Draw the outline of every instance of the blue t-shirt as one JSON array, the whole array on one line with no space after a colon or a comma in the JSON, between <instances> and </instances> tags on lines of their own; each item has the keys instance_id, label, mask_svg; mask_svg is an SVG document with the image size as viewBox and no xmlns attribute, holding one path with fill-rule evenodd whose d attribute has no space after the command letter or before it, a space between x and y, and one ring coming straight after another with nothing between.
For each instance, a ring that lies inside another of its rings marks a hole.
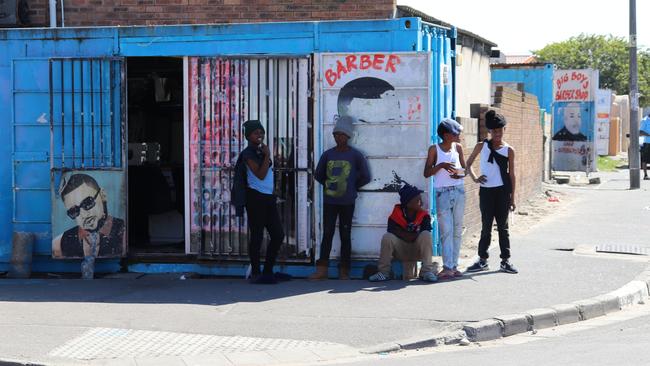
<instances>
[{"instance_id":1,"label":"blue t-shirt","mask_svg":"<svg viewBox=\"0 0 650 366\"><path fill-rule=\"evenodd\" d=\"M315 179L323 185L323 191L324 203L328 204L345 205L349 205L354 204L357 196L357 190L363 186L370 182L370 173L366 159L357 149L351 148L346 151L338 151L334 148L328 150L323 153L318 163L315 174Z\"/></svg>"},{"instance_id":2,"label":"blue t-shirt","mask_svg":"<svg viewBox=\"0 0 650 366\"><path fill-rule=\"evenodd\" d=\"M273 194L274 182L274 177L272 167L271 169L272 163L265 177L261 180L255 175L247 164L246 165L248 187L264 194ZM242 158L246 163L250 158L259 165L263 163L263 156L256 148L250 145L242 151Z\"/></svg>"},{"instance_id":3,"label":"blue t-shirt","mask_svg":"<svg viewBox=\"0 0 650 366\"><path fill-rule=\"evenodd\" d=\"M641 120L640 129L640 131L643 131L649 134L650 134L650 117L647 116ZM641 143L646 143L650 144L650 136L640 136L641 138L639 139L643 142Z\"/></svg>"}]
</instances>

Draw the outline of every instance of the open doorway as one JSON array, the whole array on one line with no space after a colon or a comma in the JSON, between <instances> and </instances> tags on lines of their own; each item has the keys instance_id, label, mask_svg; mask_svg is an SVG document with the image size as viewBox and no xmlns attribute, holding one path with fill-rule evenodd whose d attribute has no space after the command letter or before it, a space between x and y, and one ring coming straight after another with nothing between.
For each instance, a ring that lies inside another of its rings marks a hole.
<instances>
[{"instance_id":1,"label":"open doorway","mask_svg":"<svg viewBox=\"0 0 650 366\"><path fill-rule=\"evenodd\" d=\"M127 57L128 109L128 201L129 256L181 255L185 253L184 232L184 192L183 83L183 59L167 57Z\"/></svg>"}]
</instances>

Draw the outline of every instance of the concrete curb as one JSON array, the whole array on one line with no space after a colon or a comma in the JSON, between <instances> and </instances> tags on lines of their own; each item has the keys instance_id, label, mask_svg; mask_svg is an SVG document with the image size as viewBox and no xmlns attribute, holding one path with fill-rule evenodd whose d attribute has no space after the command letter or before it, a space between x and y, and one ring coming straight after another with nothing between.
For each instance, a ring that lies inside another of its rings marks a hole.
<instances>
[{"instance_id":1,"label":"concrete curb","mask_svg":"<svg viewBox=\"0 0 650 366\"><path fill-rule=\"evenodd\" d=\"M440 346L440 345L460 343L464 339L474 342L488 341L541 329L579 322L603 316L637 304L644 304L646 299L650 298L650 264L646 269L633 280L616 290L605 294L567 304L560 304L544 308L533 309L522 313L502 315L476 322L465 324L461 330L432 337L404 340L376 346L364 349L361 353L386 353L404 350Z\"/></svg>"},{"instance_id":2,"label":"concrete curb","mask_svg":"<svg viewBox=\"0 0 650 366\"><path fill-rule=\"evenodd\" d=\"M45 364L26 361L17 361L9 359L0 359L0 366L46 366Z\"/></svg>"}]
</instances>

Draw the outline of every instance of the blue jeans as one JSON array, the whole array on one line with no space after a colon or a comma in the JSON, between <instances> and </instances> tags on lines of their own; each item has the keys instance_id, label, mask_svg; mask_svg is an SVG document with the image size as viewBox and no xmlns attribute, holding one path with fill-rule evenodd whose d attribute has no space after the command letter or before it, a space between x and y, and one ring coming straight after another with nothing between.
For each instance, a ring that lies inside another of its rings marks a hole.
<instances>
[{"instance_id":1,"label":"blue jeans","mask_svg":"<svg viewBox=\"0 0 650 366\"><path fill-rule=\"evenodd\" d=\"M452 269L457 268L460 251L463 227L463 218L465 206L465 190L463 185L456 186L436 188L436 200L439 231L442 247L443 266L447 269Z\"/></svg>"}]
</instances>

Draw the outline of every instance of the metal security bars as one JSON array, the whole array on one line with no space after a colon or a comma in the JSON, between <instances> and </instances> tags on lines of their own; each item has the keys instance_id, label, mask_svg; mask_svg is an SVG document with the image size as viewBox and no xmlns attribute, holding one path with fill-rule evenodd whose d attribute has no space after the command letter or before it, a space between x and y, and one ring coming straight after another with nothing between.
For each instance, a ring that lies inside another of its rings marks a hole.
<instances>
[{"instance_id":1,"label":"metal security bars","mask_svg":"<svg viewBox=\"0 0 650 366\"><path fill-rule=\"evenodd\" d=\"M312 67L310 58L189 58L189 83L188 87L190 123L190 250L202 256L246 260L248 253L248 230L246 221L237 217L230 201L230 192L233 181L235 164L239 153L247 145L240 126L248 119L259 119L266 128L266 140L272 152L276 192L286 236L281 251L281 259L307 259L312 240L312 216L310 178L312 137L311 114Z\"/></svg>"},{"instance_id":2,"label":"metal security bars","mask_svg":"<svg viewBox=\"0 0 650 366\"><path fill-rule=\"evenodd\" d=\"M126 119L125 114L125 64L122 58L51 58L49 62L49 81L51 148L51 170L76 170L93 169L110 170L123 168L123 151Z\"/></svg>"}]
</instances>

